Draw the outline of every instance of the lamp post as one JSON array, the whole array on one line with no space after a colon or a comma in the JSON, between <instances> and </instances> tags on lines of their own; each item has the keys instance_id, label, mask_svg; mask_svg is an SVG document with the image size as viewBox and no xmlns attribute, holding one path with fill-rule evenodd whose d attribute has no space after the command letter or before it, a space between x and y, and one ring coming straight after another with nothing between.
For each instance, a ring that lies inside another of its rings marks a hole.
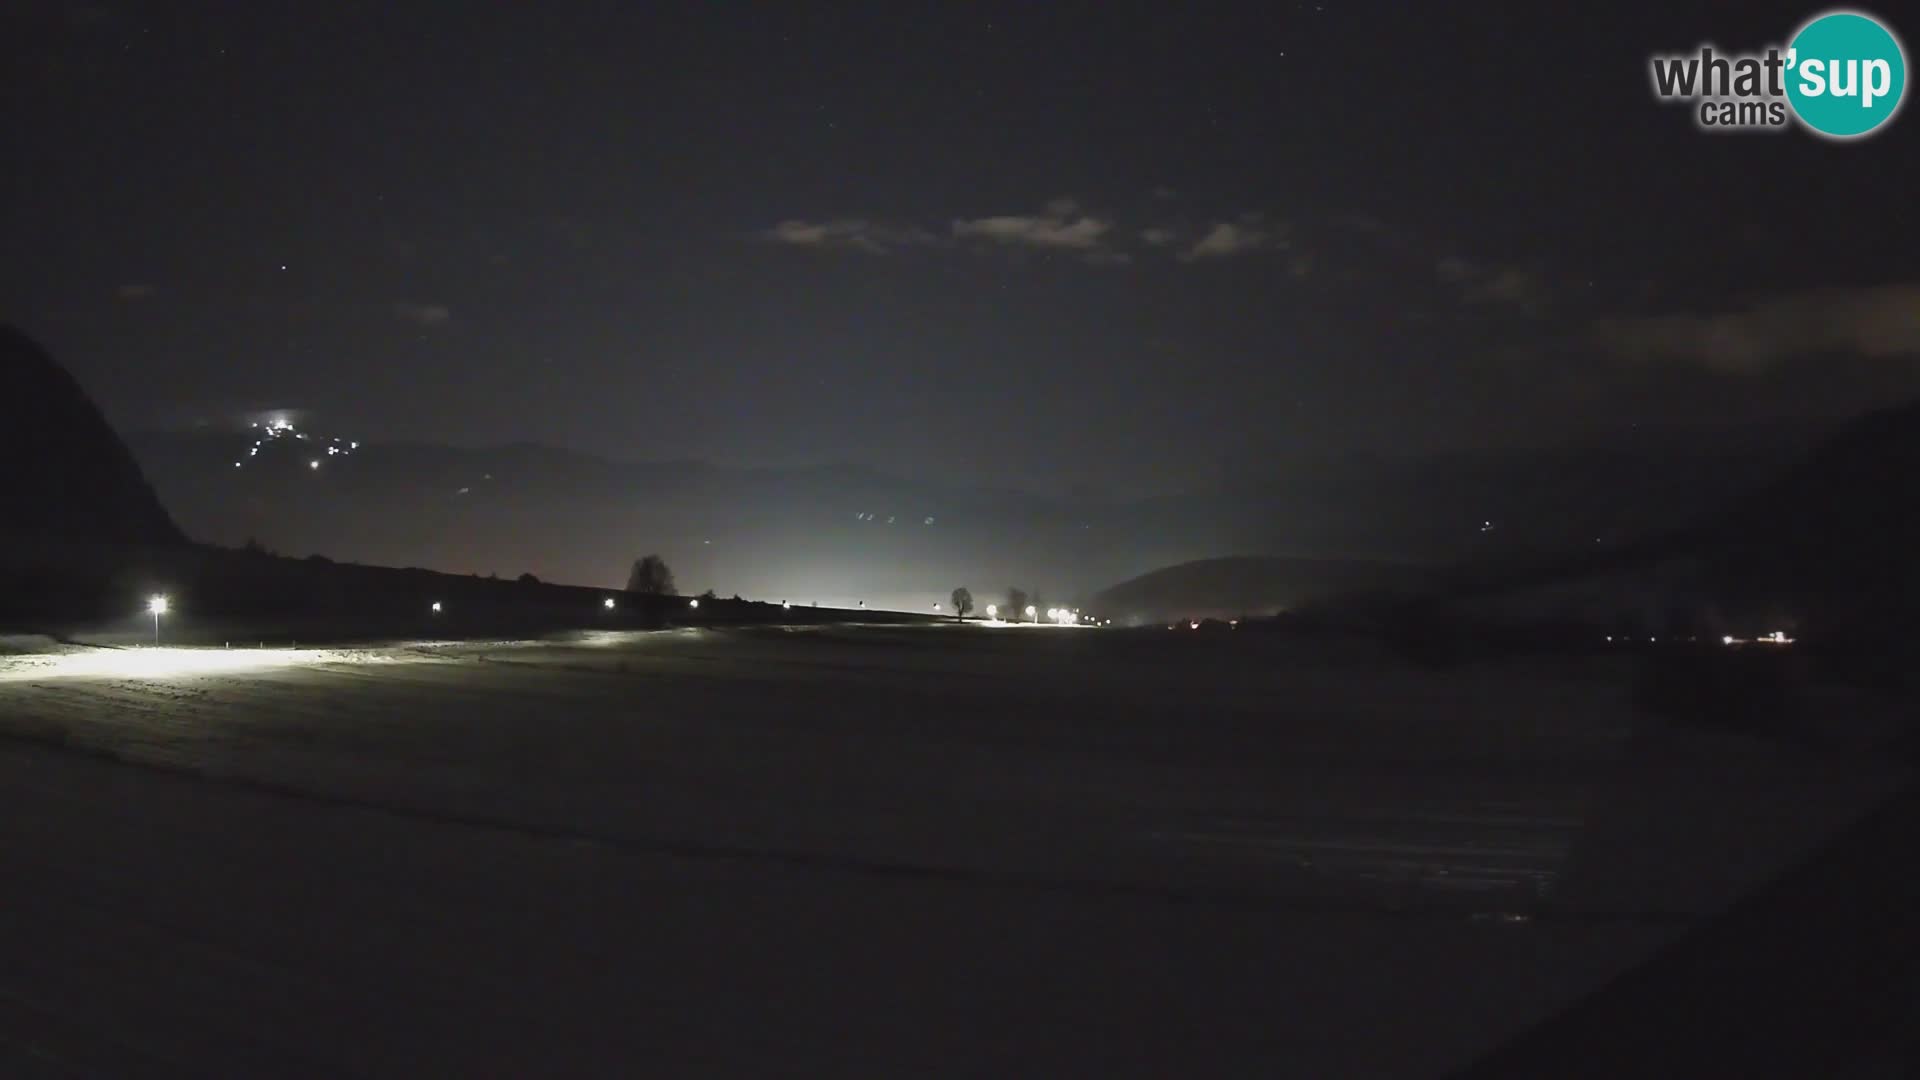
<instances>
[{"instance_id":1,"label":"lamp post","mask_svg":"<svg viewBox=\"0 0 1920 1080\"><path fill-rule=\"evenodd\" d=\"M161 616L168 611L169 605L167 597L161 594L155 594L149 599L148 610L152 615L154 623L154 643L156 647L160 644L160 632Z\"/></svg>"}]
</instances>

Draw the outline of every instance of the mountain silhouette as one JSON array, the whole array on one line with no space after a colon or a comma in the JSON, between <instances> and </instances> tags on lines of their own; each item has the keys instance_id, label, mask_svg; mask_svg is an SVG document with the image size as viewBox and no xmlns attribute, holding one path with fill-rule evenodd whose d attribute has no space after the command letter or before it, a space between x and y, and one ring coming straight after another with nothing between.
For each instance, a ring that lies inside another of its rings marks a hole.
<instances>
[{"instance_id":1,"label":"mountain silhouette","mask_svg":"<svg viewBox=\"0 0 1920 1080\"><path fill-rule=\"evenodd\" d=\"M142 474L132 454L76 380L37 343L14 326L0 324L0 501L0 534L15 540L152 545L181 544L185 539Z\"/></svg>"},{"instance_id":2,"label":"mountain silhouette","mask_svg":"<svg viewBox=\"0 0 1920 1080\"><path fill-rule=\"evenodd\" d=\"M1338 596L1379 592L1394 593L1419 587L1432 572L1423 567L1385 562L1253 556L1236 556L1193 561L1159 569L1102 590L1089 599L1086 607L1104 616L1133 622L1195 617L1231 618L1246 615L1266 615Z\"/></svg>"},{"instance_id":3,"label":"mountain silhouette","mask_svg":"<svg viewBox=\"0 0 1920 1080\"><path fill-rule=\"evenodd\" d=\"M1920 405L1920 401L1864 415L1821 445L1800 464L1732 507L1696 545L1711 567L1716 589L1763 599L1796 612L1808 628L1843 637L1910 636L1914 601L1920 592Z\"/></svg>"}]
</instances>

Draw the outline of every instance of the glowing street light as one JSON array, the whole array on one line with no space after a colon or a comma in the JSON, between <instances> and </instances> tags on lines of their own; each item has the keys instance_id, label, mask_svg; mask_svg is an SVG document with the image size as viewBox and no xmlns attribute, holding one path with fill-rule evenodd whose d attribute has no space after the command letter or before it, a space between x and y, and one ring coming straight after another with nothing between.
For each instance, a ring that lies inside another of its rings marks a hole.
<instances>
[{"instance_id":1,"label":"glowing street light","mask_svg":"<svg viewBox=\"0 0 1920 1080\"><path fill-rule=\"evenodd\" d=\"M441 613L443 609L443 604L439 601L433 601L430 606L430 611L435 614Z\"/></svg>"},{"instance_id":2,"label":"glowing street light","mask_svg":"<svg viewBox=\"0 0 1920 1080\"><path fill-rule=\"evenodd\" d=\"M985 609L985 614L991 620L997 620L998 616L998 609L996 604L988 604Z\"/></svg>"},{"instance_id":3,"label":"glowing street light","mask_svg":"<svg viewBox=\"0 0 1920 1080\"><path fill-rule=\"evenodd\" d=\"M689 601L689 607L692 609L698 609L699 605L699 601L697 597Z\"/></svg>"},{"instance_id":4,"label":"glowing street light","mask_svg":"<svg viewBox=\"0 0 1920 1080\"><path fill-rule=\"evenodd\" d=\"M1036 607L1032 605L1028 605L1025 609L1025 614L1031 619L1037 622L1037 611Z\"/></svg>"},{"instance_id":5,"label":"glowing street light","mask_svg":"<svg viewBox=\"0 0 1920 1080\"><path fill-rule=\"evenodd\" d=\"M783 610L789 610L791 607L791 603L788 601L783 601L781 606Z\"/></svg>"},{"instance_id":6,"label":"glowing street light","mask_svg":"<svg viewBox=\"0 0 1920 1080\"><path fill-rule=\"evenodd\" d=\"M616 608L616 603L614 599L610 597L603 599L603 608L610 611Z\"/></svg>"},{"instance_id":7,"label":"glowing street light","mask_svg":"<svg viewBox=\"0 0 1920 1080\"><path fill-rule=\"evenodd\" d=\"M310 461L310 470L318 470L320 466L320 461L316 459Z\"/></svg>"},{"instance_id":8,"label":"glowing street light","mask_svg":"<svg viewBox=\"0 0 1920 1080\"><path fill-rule=\"evenodd\" d=\"M149 598L148 611L153 615L154 625L154 642L157 647L160 642L160 626L161 616L169 610L169 600L164 594L156 594Z\"/></svg>"}]
</instances>

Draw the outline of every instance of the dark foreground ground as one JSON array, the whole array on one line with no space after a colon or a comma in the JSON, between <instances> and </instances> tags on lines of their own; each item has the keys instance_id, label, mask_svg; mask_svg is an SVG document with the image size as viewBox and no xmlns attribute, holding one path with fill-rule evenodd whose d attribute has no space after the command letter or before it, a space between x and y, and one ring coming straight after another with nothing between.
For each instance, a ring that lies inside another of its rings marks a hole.
<instances>
[{"instance_id":1,"label":"dark foreground ground","mask_svg":"<svg viewBox=\"0 0 1920 1080\"><path fill-rule=\"evenodd\" d=\"M0 674L0 1075L1021 1075L1437 1076L1468 1065L1683 939L1891 798L1907 774L1862 750L1873 729L1842 716L1821 751L1668 728L1634 712L1630 659L1413 669L1356 646L1052 629L930 626L593 633L546 641L313 650L83 650L17 641Z\"/></svg>"}]
</instances>

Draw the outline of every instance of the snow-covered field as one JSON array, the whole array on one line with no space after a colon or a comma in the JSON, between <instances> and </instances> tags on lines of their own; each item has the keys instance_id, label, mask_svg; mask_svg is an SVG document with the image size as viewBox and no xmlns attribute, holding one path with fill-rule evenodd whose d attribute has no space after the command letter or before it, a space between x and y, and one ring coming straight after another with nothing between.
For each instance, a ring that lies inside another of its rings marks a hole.
<instances>
[{"instance_id":1,"label":"snow-covered field","mask_svg":"<svg viewBox=\"0 0 1920 1080\"><path fill-rule=\"evenodd\" d=\"M303 1075L1441 1075L1576 999L1802 857L1905 780L1870 757L1668 730L1631 709L1631 659L1414 669L1366 650L1251 637L930 626L586 634L534 643L414 643L339 651L24 649L0 663L0 1073Z\"/></svg>"}]
</instances>

